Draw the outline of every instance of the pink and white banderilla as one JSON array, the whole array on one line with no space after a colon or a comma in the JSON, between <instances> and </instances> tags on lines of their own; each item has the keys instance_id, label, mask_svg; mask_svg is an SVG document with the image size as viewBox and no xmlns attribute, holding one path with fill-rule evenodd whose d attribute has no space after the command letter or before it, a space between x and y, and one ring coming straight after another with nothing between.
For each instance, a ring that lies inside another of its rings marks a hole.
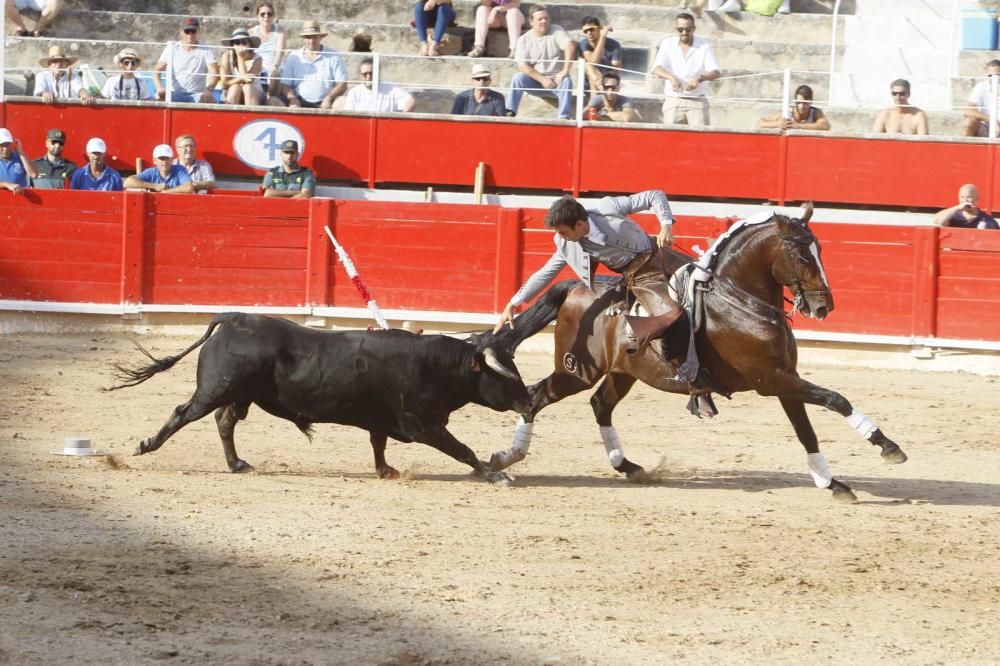
<instances>
[{"instance_id":1,"label":"pink and white banderilla","mask_svg":"<svg viewBox=\"0 0 1000 666\"><path fill-rule=\"evenodd\" d=\"M343 265L348 276L361 295L373 317L381 329L386 330L390 328L377 305L374 299L361 279L352 260L343 247L339 243L334 236L328 226L324 226L325 231L333 245L339 260Z\"/></svg>"}]
</instances>

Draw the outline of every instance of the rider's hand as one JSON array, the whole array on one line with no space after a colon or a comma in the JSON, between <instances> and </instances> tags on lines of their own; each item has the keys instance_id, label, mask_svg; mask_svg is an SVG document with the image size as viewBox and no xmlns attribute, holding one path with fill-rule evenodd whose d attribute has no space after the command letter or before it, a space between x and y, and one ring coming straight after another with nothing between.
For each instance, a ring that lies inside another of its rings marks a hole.
<instances>
[{"instance_id":1,"label":"rider's hand","mask_svg":"<svg viewBox=\"0 0 1000 666\"><path fill-rule=\"evenodd\" d=\"M665 226L662 226L657 238L657 243L658 247L663 248L670 247L673 242L673 238L672 225Z\"/></svg>"},{"instance_id":2,"label":"rider's hand","mask_svg":"<svg viewBox=\"0 0 1000 666\"><path fill-rule=\"evenodd\" d=\"M502 313L501 313L500 318L493 330L493 334L496 334L500 332L504 324L507 323L512 330L514 326L513 317L517 306L509 302Z\"/></svg>"}]
</instances>

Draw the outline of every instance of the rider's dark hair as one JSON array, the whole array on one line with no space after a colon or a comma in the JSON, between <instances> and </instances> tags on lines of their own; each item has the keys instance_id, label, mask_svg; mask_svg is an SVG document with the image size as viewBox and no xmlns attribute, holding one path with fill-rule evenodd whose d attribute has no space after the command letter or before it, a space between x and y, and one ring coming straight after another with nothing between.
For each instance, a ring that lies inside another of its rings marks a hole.
<instances>
[{"instance_id":1,"label":"rider's dark hair","mask_svg":"<svg viewBox=\"0 0 1000 666\"><path fill-rule=\"evenodd\" d=\"M549 229L553 229L560 226L572 228L576 226L577 221L586 220L588 216L584 207L570 195L565 195L554 202L550 207L545 217L545 226Z\"/></svg>"}]
</instances>

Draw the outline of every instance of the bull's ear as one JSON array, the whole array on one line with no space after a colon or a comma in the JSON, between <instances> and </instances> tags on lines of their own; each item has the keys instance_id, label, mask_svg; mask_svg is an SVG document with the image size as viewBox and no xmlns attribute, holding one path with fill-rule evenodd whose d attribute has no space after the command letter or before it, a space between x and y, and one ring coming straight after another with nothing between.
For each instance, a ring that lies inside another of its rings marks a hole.
<instances>
[{"instance_id":1,"label":"bull's ear","mask_svg":"<svg viewBox=\"0 0 1000 666\"><path fill-rule=\"evenodd\" d=\"M482 353L476 352L473 356L472 360L470 364L471 369L475 372L481 372L484 364L484 359Z\"/></svg>"}]
</instances>

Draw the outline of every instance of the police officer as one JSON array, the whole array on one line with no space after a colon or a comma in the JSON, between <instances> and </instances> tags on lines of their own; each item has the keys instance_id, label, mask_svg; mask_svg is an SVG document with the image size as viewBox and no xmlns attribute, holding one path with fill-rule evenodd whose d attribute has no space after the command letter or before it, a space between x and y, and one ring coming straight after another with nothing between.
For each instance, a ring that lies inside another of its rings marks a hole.
<instances>
[{"instance_id":1,"label":"police officer","mask_svg":"<svg viewBox=\"0 0 1000 666\"><path fill-rule=\"evenodd\" d=\"M66 138L65 133L60 129L53 128L48 130L46 142L46 154L31 162L37 175L32 178L32 186L41 189L65 189L68 180L79 167L75 162L64 159L63 154Z\"/></svg>"},{"instance_id":2,"label":"police officer","mask_svg":"<svg viewBox=\"0 0 1000 666\"><path fill-rule=\"evenodd\" d=\"M281 145L281 164L270 169L265 175L263 182L264 197L301 198L309 198L313 196L316 184L315 176L311 170L298 163L299 151L297 140L286 140Z\"/></svg>"}]
</instances>

